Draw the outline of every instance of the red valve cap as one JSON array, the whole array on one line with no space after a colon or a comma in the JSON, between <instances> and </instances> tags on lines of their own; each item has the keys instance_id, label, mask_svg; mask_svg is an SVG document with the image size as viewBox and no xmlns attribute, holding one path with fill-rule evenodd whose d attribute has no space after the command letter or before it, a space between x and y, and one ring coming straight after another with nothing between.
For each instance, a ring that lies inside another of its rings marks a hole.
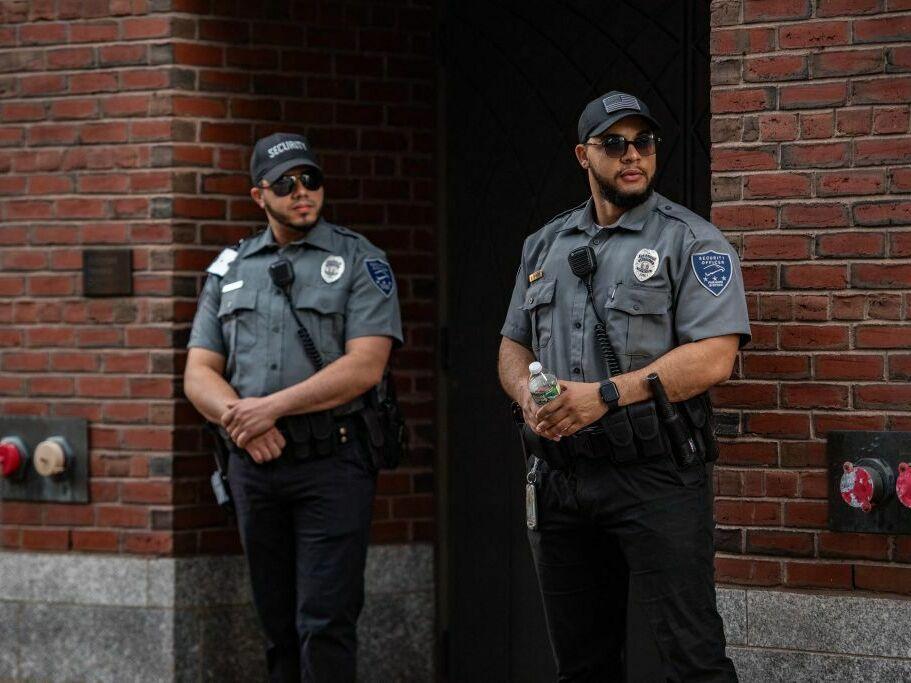
<instances>
[{"instance_id":1,"label":"red valve cap","mask_svg":"<svg viewBox=\"0 0 911 683\"><path fill-rule=\"evenodd\" d=\"M0 476L5 478L15 474L21 465L23 457L16 445L12 443L0 443Z\"/></svg>"},{"instance_id":2,"label":"red valve cap","mask_svg":"<svg viewBox=\"0 0 911 683\"><path fill-rule=\"evenodd\" d=\"M855 467L850 463L845 463L844 472L840 481L840 492L844 502L853 507L868 511L872 508L874 493L874 483L868 470L863 467Z\"/></svg>"},{"instance_id":3,"label":"red valve cap","mask_svg":"<svg viewBox=\"0 0 911 683\"><path fill-rule=\"evenodd\" d=\"M899 464L899 473L896 482L896 495L902 505L911 509L911 466L907 463L903 462Z\"/></svg>"}]
</instances>

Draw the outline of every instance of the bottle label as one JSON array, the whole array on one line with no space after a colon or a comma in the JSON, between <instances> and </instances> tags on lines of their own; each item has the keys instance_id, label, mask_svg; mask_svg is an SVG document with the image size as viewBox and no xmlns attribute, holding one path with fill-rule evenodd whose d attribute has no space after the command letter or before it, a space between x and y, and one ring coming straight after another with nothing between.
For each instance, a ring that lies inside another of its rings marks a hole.
<instances>
[{"instance_id":1,"label":"bottle label","mask_svg":"<svg viewBox=\"0 0 911 683\"><path fill-rule=\"evenodd\" d=\"M536 404L543 405L553 400L558 397L561 391L559 383L555 383L555 384L548 386L547 385L543 391L532 392L532 397Z\"/></svg>"}]
</instances>

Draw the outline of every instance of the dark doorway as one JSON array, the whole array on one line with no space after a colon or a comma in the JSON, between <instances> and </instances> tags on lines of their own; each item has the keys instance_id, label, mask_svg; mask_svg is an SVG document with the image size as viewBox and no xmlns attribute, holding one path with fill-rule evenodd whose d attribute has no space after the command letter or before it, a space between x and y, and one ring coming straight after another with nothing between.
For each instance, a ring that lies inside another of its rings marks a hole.
<instances>
[{"instance_id":1,"label":"dark doorway","mask_svg":"<svg viewBox=\"0 0 911 683\"><path fill-rule=\"evenodd\" d=\"M577 117L587 102L610 89L626 90L642 97L662 124L658 191L706 216L709 206L708 98L709 94L709 0L642 2L562 0L443 0L438 41L442 67L445 196L443 210L445 227L444 382L447 409L442 474L444 505L441 558L444 563L441 626L445 648L440 671L449 681L553 681L554 671L524 527L524 474L518 439L495 375L500 328L513 285L523 239L554 215L587 199L587 186L573 156Z\"/></svg>"}]
</instances>

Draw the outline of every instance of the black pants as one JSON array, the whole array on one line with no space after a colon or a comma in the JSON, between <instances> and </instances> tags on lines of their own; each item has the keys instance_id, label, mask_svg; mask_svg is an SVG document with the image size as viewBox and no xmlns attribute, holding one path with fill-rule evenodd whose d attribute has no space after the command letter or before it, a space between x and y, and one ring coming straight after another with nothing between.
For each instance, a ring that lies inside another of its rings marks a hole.
<instances>
[{"instance_id":1,"label":"black pants","mask_svg":"<svg viewBox=\"0 0 911 683\"><path fill-rule=\"evenodd\" d=\"M618 467L607 458L574 457L564 470L550 470L543 461L539 463L538 492L539 526L528 534L542 592L550 638L557 664L559 681L625 681L623 654L626 636L628 591L632 589L638 611L642 610L660 654L661 681L737 681L733 663L726 657L723 624L717 611L714 585L712 496L709 469L699 463L681 472L669 457L662 457Z\"/></svg>"},{"instance_id":2,"label":"black pants","mask_svg":"<svg viewBox=\"0 0 911 683\"><path fill-rule=\"evenodd\" d=\"M327 458L302 460L287 452L277 459L261 465L232 452L229 469L229 480L236 508L241 538L249 568L254 602L266 639L266 650L270 681L288 683L354 682L356 677L356 623L364 601L364 571L376 477L361 444L354 439L339 447L339 452Z\"/></svg>"}]
</instances>

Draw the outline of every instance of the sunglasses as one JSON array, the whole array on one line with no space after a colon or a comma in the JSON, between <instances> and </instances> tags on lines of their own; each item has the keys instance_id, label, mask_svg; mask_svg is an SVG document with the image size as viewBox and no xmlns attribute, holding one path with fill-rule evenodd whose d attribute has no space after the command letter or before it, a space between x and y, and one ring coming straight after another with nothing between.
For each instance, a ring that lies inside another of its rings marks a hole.
<instances>
[{"instance_id":1,"label":"sunglasses","mask_svg":"<svg viewBox=\"0 0 911 683\"><path fill-rule=\"evenodd\" d=\"M314 191L322 187L323 181L322 174L314 169L307 173L303 173L299 175L287 175L283 176L271 184L268 188L278 197L285 197L292 193L298 181L298 179L306 190Z\"/></svg>"},{"instance_id":2,"label":"sunglasses","mask_svg":"<svg viewBox=\"0 0 911 683\"><path fill-rule=\"evenodd\" d=\"M607 135L598 142L594 143L585 143L590 146L598 146L602 147L605 155L611 158L620 158L625 155L629 145L632 144L641 156L650 156L656 153L657 146L661 139L651 132L637 136L634 140L628 140L620 135Z\"/></svg>"}]
</instances>

